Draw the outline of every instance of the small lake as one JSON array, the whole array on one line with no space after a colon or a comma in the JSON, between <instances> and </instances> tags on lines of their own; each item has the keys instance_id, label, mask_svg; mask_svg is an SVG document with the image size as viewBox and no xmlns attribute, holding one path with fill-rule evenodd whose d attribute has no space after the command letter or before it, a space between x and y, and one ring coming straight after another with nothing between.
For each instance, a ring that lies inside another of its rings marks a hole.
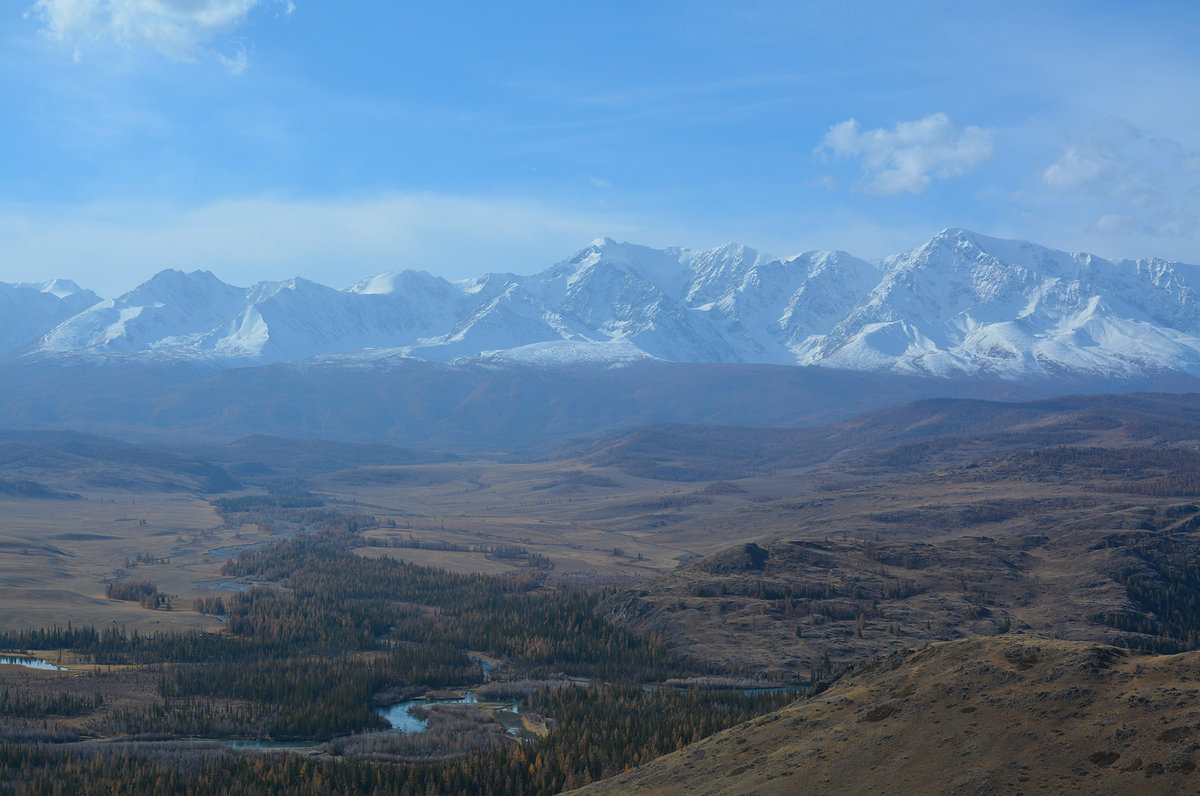
<instances>
[{"instance_id":1,"label":"small lake","mask_svg":"<svg viewBox=\"0 0 1200 796\"><path fill-rule=\"evenodd\" d=\"M27 657L5 656L0 656L0 665L16 665L32 669L54 671L66 671L66 667L59 667L41 659Z\"/></svg>"}]
</instances>

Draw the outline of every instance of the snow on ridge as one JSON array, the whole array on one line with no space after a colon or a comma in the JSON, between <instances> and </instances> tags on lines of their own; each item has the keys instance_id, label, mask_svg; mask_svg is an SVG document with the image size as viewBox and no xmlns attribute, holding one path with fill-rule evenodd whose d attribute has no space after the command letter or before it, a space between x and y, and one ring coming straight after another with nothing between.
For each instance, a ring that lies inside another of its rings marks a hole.
<instances>
[{"instance_id":1,"label":"snow on ridge","mask_svg":"<svg viewBox=\"0 0 1200 796\"><path fill-rule=\"evenodd\" d=\"M31 285L43 293L51 295L59 299L64 299L81 294L86 297L92 297L93 302L100 300L90 291L86 291L70 279L56 278L51 280Z\"/></svg>"},{"instance_id":2,"label":"snow on ridge","mask_svg":"<svg viewBox=\"0 0 1200 796\"><path fill-rule=\"evenodd\" d=\"M544 367L565 367L581 365L624 366L635 362L657 359L623 338L604 342L571 340L557 340L492 351L484 351L474 355L453 359L450 364L465 365L470 364L497 367L510 367L516 365L534 365Z\"/></svg>"},{"instance_id":3,"label":"snow on ridge","mask_svg":"<svg viewBox=\"0 0 1200 796\"><path fill-rule=\"evenodd\" d=\"M373 275L342 291L299 278L241 288L225 284L209 271L164 271L123 296L104 302L65 279L30 287L0 284L0 306L19 306L14 290L40 296L46 310L35 318L0 329L0 354L20 348L39 355L126 354L244 364L293 361L380 362L396 357L499 366L613 363L648 357L675 361L795 364L945 377L982 374L1014 379L1065 372L1126 376L1171 369L1200 376L1200 268L1152 259L1111 260L948 228L920 246L872 264L841 250L807 252L781 259L735 242L711 250L657 249L601 237L563 261L531 275L493 274L455 283L415 269Z\"/></svg>"},{"instance_id":4,"label":"snow on ridge","mask_svg":"<svg viewBox=\"0 0 1200 796\"><path fill-rule=\"evenodd\" d=\"M0 357L27 348L48 330L100 301L99 297L91 291L82 289L70 280L59 279L40 283L0 283Z\"/></svg>"}]
</instances>

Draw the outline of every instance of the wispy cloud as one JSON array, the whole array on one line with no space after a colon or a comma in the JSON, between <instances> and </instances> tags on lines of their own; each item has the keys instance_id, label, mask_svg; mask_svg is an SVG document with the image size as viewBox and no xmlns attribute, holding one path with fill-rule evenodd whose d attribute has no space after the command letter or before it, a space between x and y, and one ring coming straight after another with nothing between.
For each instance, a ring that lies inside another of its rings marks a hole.
<instances>
[{"instance_id":1,"label":"wispy cloud","mask_svg":"<svg viewBox=\"0 0 1200 796\"><path fill-rule=\"evenodd\" d=\"M814 79L810 76L797 73L769 73L765 74L745 74L722 79L687 83L653 83L623 86L600 92L574 94L560 90L561 99L582 105L609 108L653 107L725 96L742 96L760 90L783 90L794 91L799 87L810 86ZM545 93L545 85L537 89Z\"/></svg>"},{"instance_id":2,"label":"wispy cloud","mask_svg":"<svg viewBox=\"0 0 1200 796\"><path fill-rule=\"evenodd\" d=\"M1139 229L1144 232L1166 235L1184 235L1193 233L1200 223L1200 152L1189 150L1174 140L1151 136L1129 121L1110 117L1086 129L1064 146L1058 159L1042 171L1041 180L1054 194L1078 196L1081 202L1094 206L1094 227L1103 231Z\"/></svg>"},{"instance_id":3,"label":"wispy cloud","mask_svg":"<svg viewBox=\"0 0 1200 796\"><path fill-rule=\"evenodd\" d=\"M966 175L993 156L993 135L989 130L974 126L959 129L945 113L934 113L917 120L898 122L892 129L878 128L864 131L857 120L852 118L830 127L816 151L822 158L857 159L862 167L861 189L876 195L920 194L935 180Z\"/></svg>"},{"instance_id":4,"label":"wispy cloud","mask_svg":"<svg viewBox=\"0 0 1200 796\"><path fill-rule=\"evenodd\" d=\"M210 49L210 42L216 37L229 34L242 25L251 11L265 0L38 0L26 13L26 17L40 23L44 34L53 40L71 48L77 60L89 46L111 42L128 48L149 47L174 60L185 61L214 58L235 74L245 69L247 59L244 45L236 45L231 52L223 53ZM294 4L288 0L272 0L288 14L294 12Z\"/></svg>"},{"instance_id":5,"label":"wispy cloud","mask_svg":"<svg viewBox=\"0 0 1200 796\"><path fill-rule=\"evenodd\" d=\"M1095 125L1065 147L1059 159L1043 171L1042 180L1049 187L1057 190L1072 191L1087 187L1102 186L1106 193L1124 194L1132 191L1133 161L1123 153L1143 137L1141 131L1127 121L1113 118Z\"/></svg>"}]
</instances>

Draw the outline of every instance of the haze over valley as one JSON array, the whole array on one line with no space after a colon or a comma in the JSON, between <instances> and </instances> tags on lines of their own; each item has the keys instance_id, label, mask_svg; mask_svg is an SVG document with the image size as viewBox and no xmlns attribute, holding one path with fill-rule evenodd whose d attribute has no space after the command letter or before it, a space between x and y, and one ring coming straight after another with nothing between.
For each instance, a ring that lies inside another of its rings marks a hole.
<instances>
[{"instance_id":1,"label":"haze over valley","mask_svg":"<svg viewBox=\"0 0 1200 796\"><path fill-rule=\"evenodd\" d=\"M27 0L0 6L0 794L162 796L549 796L553 794L1128 794L1200 792L1200 75L1198 3L829 4L805 1L507 4L314 3L306 0Z\"/></svg>"}]
</instances>

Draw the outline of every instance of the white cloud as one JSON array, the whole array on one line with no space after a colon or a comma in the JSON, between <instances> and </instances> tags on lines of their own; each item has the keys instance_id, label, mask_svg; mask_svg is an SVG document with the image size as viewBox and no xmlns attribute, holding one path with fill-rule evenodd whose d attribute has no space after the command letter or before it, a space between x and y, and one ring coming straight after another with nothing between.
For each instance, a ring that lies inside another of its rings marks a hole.
<instances>
[{"instance_id":1,"label":"white cloud","mask_svg":"<svg viewBox=\"0 0 1200 796\"><path fill-rule=\"evenodd\" d=\"M1066 148L1057 162L1046 168L1042 175L1043 182L1050 188L1070 191L1092 184L1103 178L1106 173L1112 171L1113 165L1103 153L1091 152L1071 146Z\"/></svg>"},{"instance_id":2,"label":"white cloud","mask_svg":"<svg viewBox=\"0 0 1200 796\"><path fill-rule=\"evenodd\" d=\"M1100 184L1123 191L1129 187L1117 188L1124 174L1128 173L1132 164L1129 158L1122 153L1131 145L1143 138L1141 131L1127 121L1120 119L1108 119L1092 127L1065 147L1058 161L1046 168L1042 174L1042 180L1047 186L1057 190L1071 191Z\"/></svg>"},{"instance_id":3,"label":"white cloud","mask_svg":"<svg viewBox=\"0 0 1200 796\"><path fill-rule=\"evenodd\" d=\"M1061 198L1069 197L1092 213L1092 227L1101 231L1137 229L1145 233L1169 236L1189 235L1196 230L1200 211L1200 152L1191 151L1176 141L1150 136L1126 119L1110 118L1089 127L1064 146L1059 158L1040 173L1043 184Z\"/></svg>"},{"instance_id":4,"label":"white cloud","mask_svg":"<svg viewBox=\"0 0 1200 796\"><path fill-rule=\"evenodd\" d=\"M607 235L645 241L661 235L619 216L576 211L535 201L413 194L392 194L347 201L292 201L259 198L221 201L193 208L160 208L139 205L46 210L35 214L23 209L0 210L0 281L34 281L64 276L109 297L129 289L164 268L209 269L234 285L301 276L341 288L380 271L416 268L454 278L481 275L489 271L534 272L560 260L597 237Z\"/></svg>"},{"instance_id":5,"label":"white cloud","mask_svg":"<svg viewBox=\"0 0 1200 796\"><path fill-rule=\"evenodd\" d=\"M245 71L248 64L248 56L245 48L240 46L230 55L217 54L220 61L232 75L238 75Z\"/></svg>"},{"instance_id":6,"label":"white cloud","mask_svg":"<svg viewBox=\"0 0 1200 796\"><path fill-rule=\"evenodd\" d=\"M831 126L816 151L824 157L858 158L862 169L861 188L867 192L884 195L907 193L920 194L935 180L966 175L993 156L993 138L989 130L974 126L958 129L945 113L934 113L917 120L899 122L891 129L879 128L864 131L854 118Z\"/></svg>"},{"instance_id":7,"label":"white cloud","mask_svg":"<svg viewBox=\"0 0 1200 796\"><path fill-rule=\"evenodd\" d=\"M148 46L174 60L193 61L203 57L215 57L236 74L246 67L245 49L238 47L231 56L210 51L206 46L213 37L230 33L244 23L248 14L264 0L38 0L25 15L40 22L44 33L52 39L73 48L77 60L88 45L111 42L126 47ZM293 13L294 6L290 1L283 4L286 13Z\"/></svg>"}]
</instances>

